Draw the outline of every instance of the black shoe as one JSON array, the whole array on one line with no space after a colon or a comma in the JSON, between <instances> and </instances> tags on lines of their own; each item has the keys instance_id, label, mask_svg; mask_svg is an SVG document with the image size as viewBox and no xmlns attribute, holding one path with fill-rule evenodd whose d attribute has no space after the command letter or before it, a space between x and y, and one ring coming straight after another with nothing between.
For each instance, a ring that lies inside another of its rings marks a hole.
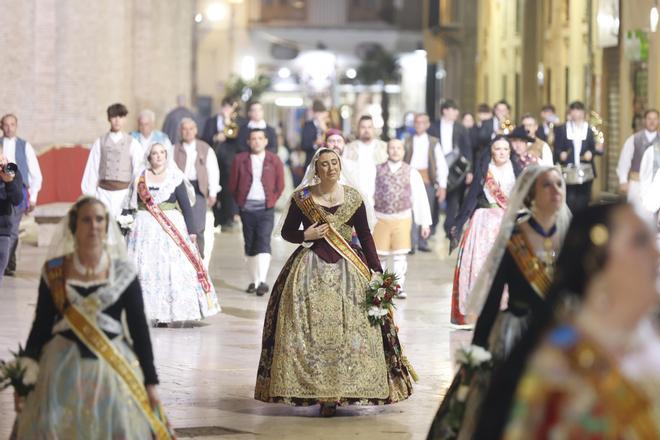
<instances>
[{"instance_id":1,"label":"black shoe","mask_svg":"<svg viewBox=\"0 0 660 440\"><path fill-rule=\"evenodd\" d=\"M424 252L428 253L433 251L427 246L419 246L418 249L420 252Z\"/></svg>"},{"instance_id":2,"label":"black shoe","mask_svg":"<svg viewBox=\"0 0 660 440\"><path fill-rule=\"evenodd\" d=\"M415 249L411 249L408 253L408 255L415 255L416 252Z\"/></svg>"},{"instance_id":3,"label":"black shoe","mask_svg":"<svg viewBox=\"0 0 660 440\"><path fill-rule=\"evenodd\" d=\"M257 292L257 290L255 284L256 283L250 283L250 284L246 290L247 293L253 293Z\"/></svg>"},{"instance_id":4,"label":"black shoe","mask_svg":"<svg viewBox=\"0 0 660 440\"><path fill-rule=\"evenodd\" d=\"M16 271L15 270L15 269L6 268L4 274L4 276L12 277L15 276Z\"/></svg>"},{"instance_id":5,"label":"black shoe","mask_svg":"<svg viewBox=\"0 0 660 440\"><path fill-rule=\"evenodd\" d=\"M268 285L262 282L262 284L261 282L256 290L256 295L258 296L262 296L266 294L270 290Z\"/></svg>"}]
</instances>

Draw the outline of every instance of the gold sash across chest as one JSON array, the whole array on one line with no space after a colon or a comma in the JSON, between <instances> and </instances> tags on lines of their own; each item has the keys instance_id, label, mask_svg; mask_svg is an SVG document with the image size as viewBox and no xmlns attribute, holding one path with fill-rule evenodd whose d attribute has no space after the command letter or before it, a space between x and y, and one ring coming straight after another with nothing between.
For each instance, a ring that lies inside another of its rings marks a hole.
<instances>
[{"instance_id":1,"label":"gold sash across chest","mask_svg":"<svg viewBox=\"0 0 660 440\"><path fill-rule=\"evenodd\" d=\"M546 272L544 263L534 254L529 244L525 238L523 232L513 234L507 244L507 247L515 263L525 278L534 290L541 298L545 298L551 286L551 281Z\"/></svg>"},{"instance_id":2,"label":"gold sash across chest","mask_svg":"<svg viewBox=\"0 0 660 440\"><path fill-rule=\"evenodd\" d=\"M353 266L357 269L360 274L368 281L371 279L371 271L369 268L345 239L341 235L330 222L326 213L321 207L314 202L309 188L304 188L293 194L293 200L307 218L313 223L325 223L329 225L328 233L324 236L324 240L345 259Z\"/></svg>"},{"instance_id":3,"label":"gold sash across chest","mask_svg":"<svg viewBox=\"0 0 660 440\"><path fill-rule=\"evenodd\" d=\"M172 439L162 408L152 408L145 386L135 373L125 358L115 347L103 331L83 312L75 305L67 301L64 272L64 257L59 257L46 262L46 271L54 304L80 341L101 360L105 361L117 375L127 388L130 395L147 420L156 439L161 440Z\"/></svg>"}]
</instances>

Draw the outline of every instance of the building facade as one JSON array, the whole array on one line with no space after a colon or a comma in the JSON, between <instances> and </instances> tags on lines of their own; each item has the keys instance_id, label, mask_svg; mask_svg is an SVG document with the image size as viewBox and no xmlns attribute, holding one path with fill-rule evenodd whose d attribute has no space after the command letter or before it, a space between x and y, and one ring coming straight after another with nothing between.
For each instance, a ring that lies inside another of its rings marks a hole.
<instances>
[{"instance_id":1,"label":"building facade","mask_svg":"<svg viewBox=\"0 0 660 440\"><path fill-rule=\"evenodd\" d=\"M457 98L465 110L474 110L477 103L483 102L491 104L503 98L511 104L513 116L517 119L525 113L538 114L543 104L553 104L562 120L570 102L578 99L600 115L606 140L606 155L598 159L601 172L594 190L614 192L618 187L615 170L621 146L634 129L645 109L660 106L660 87L654 79L660 74L660 44L658 33L650 30L650 11L655 4L653 0L628 1L610 0L479 0L470 5L452 0L427 0L425 4L425 22L430 23L425 33L425 45L429 54L429 73L437 66L447 66L436 77L442 78L445 84L440 93L430 84L426 95L435 93L436 99ZM476 26L476 45L466 34Z\"/></svg>"},{"instance_id":2,"label":"building facade","mask_svg":"<svg viewBox=\"0 0 660 440\"><path fill-rule=\"evenodd\" d=\"M177 94L189 96L191 72L191 37L193 0L170 2L154 0L41 0L6 2L0 15L0 45L3 55L3 67L0 71L0 113L13 112L19 117L19 135L28 139L38 148L56 144L89 144L107 128L106 107L113 102L125 102L133 118L141 108L150 107L156 112L160 122L165 113L175 106Z\"/></svg>"}]
</instances>

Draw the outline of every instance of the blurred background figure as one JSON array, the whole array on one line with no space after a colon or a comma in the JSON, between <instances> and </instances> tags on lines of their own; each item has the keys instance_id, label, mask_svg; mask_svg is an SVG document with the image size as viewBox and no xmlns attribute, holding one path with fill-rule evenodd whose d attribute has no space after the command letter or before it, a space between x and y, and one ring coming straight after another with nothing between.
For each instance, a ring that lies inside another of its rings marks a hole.
<instances>
[{"instance_id":1,"label":"blurred background figure","mask_svg":"<svg viewBox=\"0 0 660 440\"><path fill-rule=\"evenodd\" d=\"M303 124L301 139L301 149L306 153L305 168L308 166L316 150L323 145L325 132L329 129L329 113L321 100L314 100L311 110L313 116Z\"/></svg>"},{"instance_id":2,"label":"blurred background figure","mask_svg":"<svg viewBox=\"0 0 660 440\"><path fill-rule=\"evenodd\" d=\"M166 115L163 123L162 130L169 138L172 144L177 144L181 142L180 122L185 118L189 118L197 123L197 115L186 106L186 99L184 95L178 95L176 99L177 106Z\"/></svg>"},{"instance_id":3,"label":"blurred background figure","mask_svg":"<svg viewBox=\"0 0 660 440\"><path fill-rule=\"evenodd\" d=\"M43 179L39 163L33 147L29 142L17 136L17 127L18 121L15 114L6 114L0 120L3 135L0 141L0 150L6 161L16 164L20 172L22 185L21 189L23 196L20 205L14 211L11 219L10 244L10 253L6 268L2 270L6 276L13 276L17 268L17 251L18 247L20 222L24 214L32 212L36 206L37 198L42 186Z\"/></svg>"},{"instance_id":4,"label":"blurred background figure","mask_svg":"<svg viewBox=\"0 0 660 440\"><path fill-rule=\"evenodd\" d=\"M653 232L630 204L616 204L591 207L577 213L573 220L557 263L555 281L548 295L548 307L533 323L526 335L504 366L496 373L484 405L485 411L475 435L478 439L575 438L659 438L660 424L657 414L660 403L656 388L660 382L656 369L650 376L640 377L623 369L625 360L643 349L648 342L636 337L639 325L651 317L658 305L658 253Z\"/></svg>"},{"instance_id":5,"label":"blurred background figure","mask_svg":"<svg viewBox=\"0 0 660 440\"><path fill-rule=\"evenodd\" d=\"M415 112L407 111L404 115L403 125L402 125L396 129L396 138L401 139L399 140L404 140L408 137L414 135L415 130L414 129L414 122Z\"/></svg>"},{"instance_id":6,"label":"blurred background figure","mask_svg":"<svg viewBox=\"0 0 660 440\"><path fill-rule=\"evenodd\" d=\"M162 131L155 130L156 115L151 109L145 109L140 112L137 119L138 130L133 131L129 134L141 144L143 153L154 143L160 143L167 149L170 159L172 158L173 150L169 137Z\"/></svg>"},{"instance_id":7,"label":"blurred background figure","mask_svg":"<svg viewBox=\"0 0 660 440\"><path fill-rule=\"evenodd\" d=\"M238 214L238 209L228 187L231 168L235 156L240 150L239 132L246 122L239 114L238 103L232 97L226 96L222 100L220 112L207 119L201 138L208 144L212 146L217 158L220 175L220 193L216 196L217 200L213 208L215 226L221 225L223 229L228 230L234 226L235 219Z\"/></svg>"},{"instance_id":8,"label":"blurred background figure","mask_svg":"<svg viewBox=\"0 0 660 440\"><path fill-rule=\"evenodd\" d=\"M21 173L16 164L10 164L0 151L0 258L0 288L2 285L2 279L6 269L12 250L12 231L15 226L16 217L15 212L19 209L23 199L23 186Z\"/></svg>"},{"instance_id":9,"label":"blurred background figure","mask_svg":"<svg viewBox=\"0 0 660 440\"><path fill-rule=\"evenodd\" d=\"M278 154L278 138L277 133L274 127L268 124L264 118L264 111L262 103L258 101L252 101L247 104L248 120L245 124L240 127L238 139L240 151L245 152L250 151L249 138L249 133L255 129L263 130L267 139L267 150L275 154Z\"/></svg>"}]
</instances>

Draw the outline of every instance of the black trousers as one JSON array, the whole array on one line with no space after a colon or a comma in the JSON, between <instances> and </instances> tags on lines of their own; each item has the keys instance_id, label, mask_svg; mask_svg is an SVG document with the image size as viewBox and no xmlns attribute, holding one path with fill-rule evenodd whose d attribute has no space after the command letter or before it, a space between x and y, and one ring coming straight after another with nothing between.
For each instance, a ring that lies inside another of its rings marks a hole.
<instances>
[{"instance_id":1,"label":"black trousers","mask_svg":"<svg viewBox=\"0 0 660 440\"><path fill-rule=\"evenodd\" d=\"M428 182L425 187L429 204L431 209L431 215L434 223L437 223L436 218L437 220L438 202L437 204L436 191L434 185ZM428 248L428 239L421 238L421 226L415 223L413 217L412 244L412 249L414 250L420 247L423 248Z\"/></svg>"},{"instance_id":2,"label":"black trousers","mask_svg":"<svg viewBox=\"0 0 660 440\"><path fill-rule=\"evenodd\" d=\"M262 253L271 253L271 237L274 225L274 208L257 210L241 210L240 212L244 241L244 251L246 256L255 256Z\"/></svg>"},{"instance_id":3,"label":"black trousers","mask_svg":"<svg viewBox=\"0 0 660 440\"><path fill-rule=\"evenodd\" d=\"M466 186L464 182L458 187L447 193L446 202L446 217L444 221L443 227L447 238L451 237L450 236L450 230L457 215L464 198Z\"/></svg>"},{"instance_id":4,"label":"black trousers","mask_svg":"<svg viewBox=\"0 0 660 440\"><path fill-rule=\"evenodd\" d=\"M590 201L593 181L589 181L580 185L566 185L566 203L573 214L587 207L588 207Z\"/></svg>"},{"instance_id":5,"label":"black trousers","mask_svg":"<svg viewBox=\"0 0 660 440\"><path fill-rule=\"evenodd\" d=\"M206 218L207 201L205 196L201 193L197 180L189 182L194 186L196 198L192 208L194 231L196 235L196 243L199 251L202 258L204 258L204 246L205 242L204 237Z\"/></svg>"}]
</instances>

